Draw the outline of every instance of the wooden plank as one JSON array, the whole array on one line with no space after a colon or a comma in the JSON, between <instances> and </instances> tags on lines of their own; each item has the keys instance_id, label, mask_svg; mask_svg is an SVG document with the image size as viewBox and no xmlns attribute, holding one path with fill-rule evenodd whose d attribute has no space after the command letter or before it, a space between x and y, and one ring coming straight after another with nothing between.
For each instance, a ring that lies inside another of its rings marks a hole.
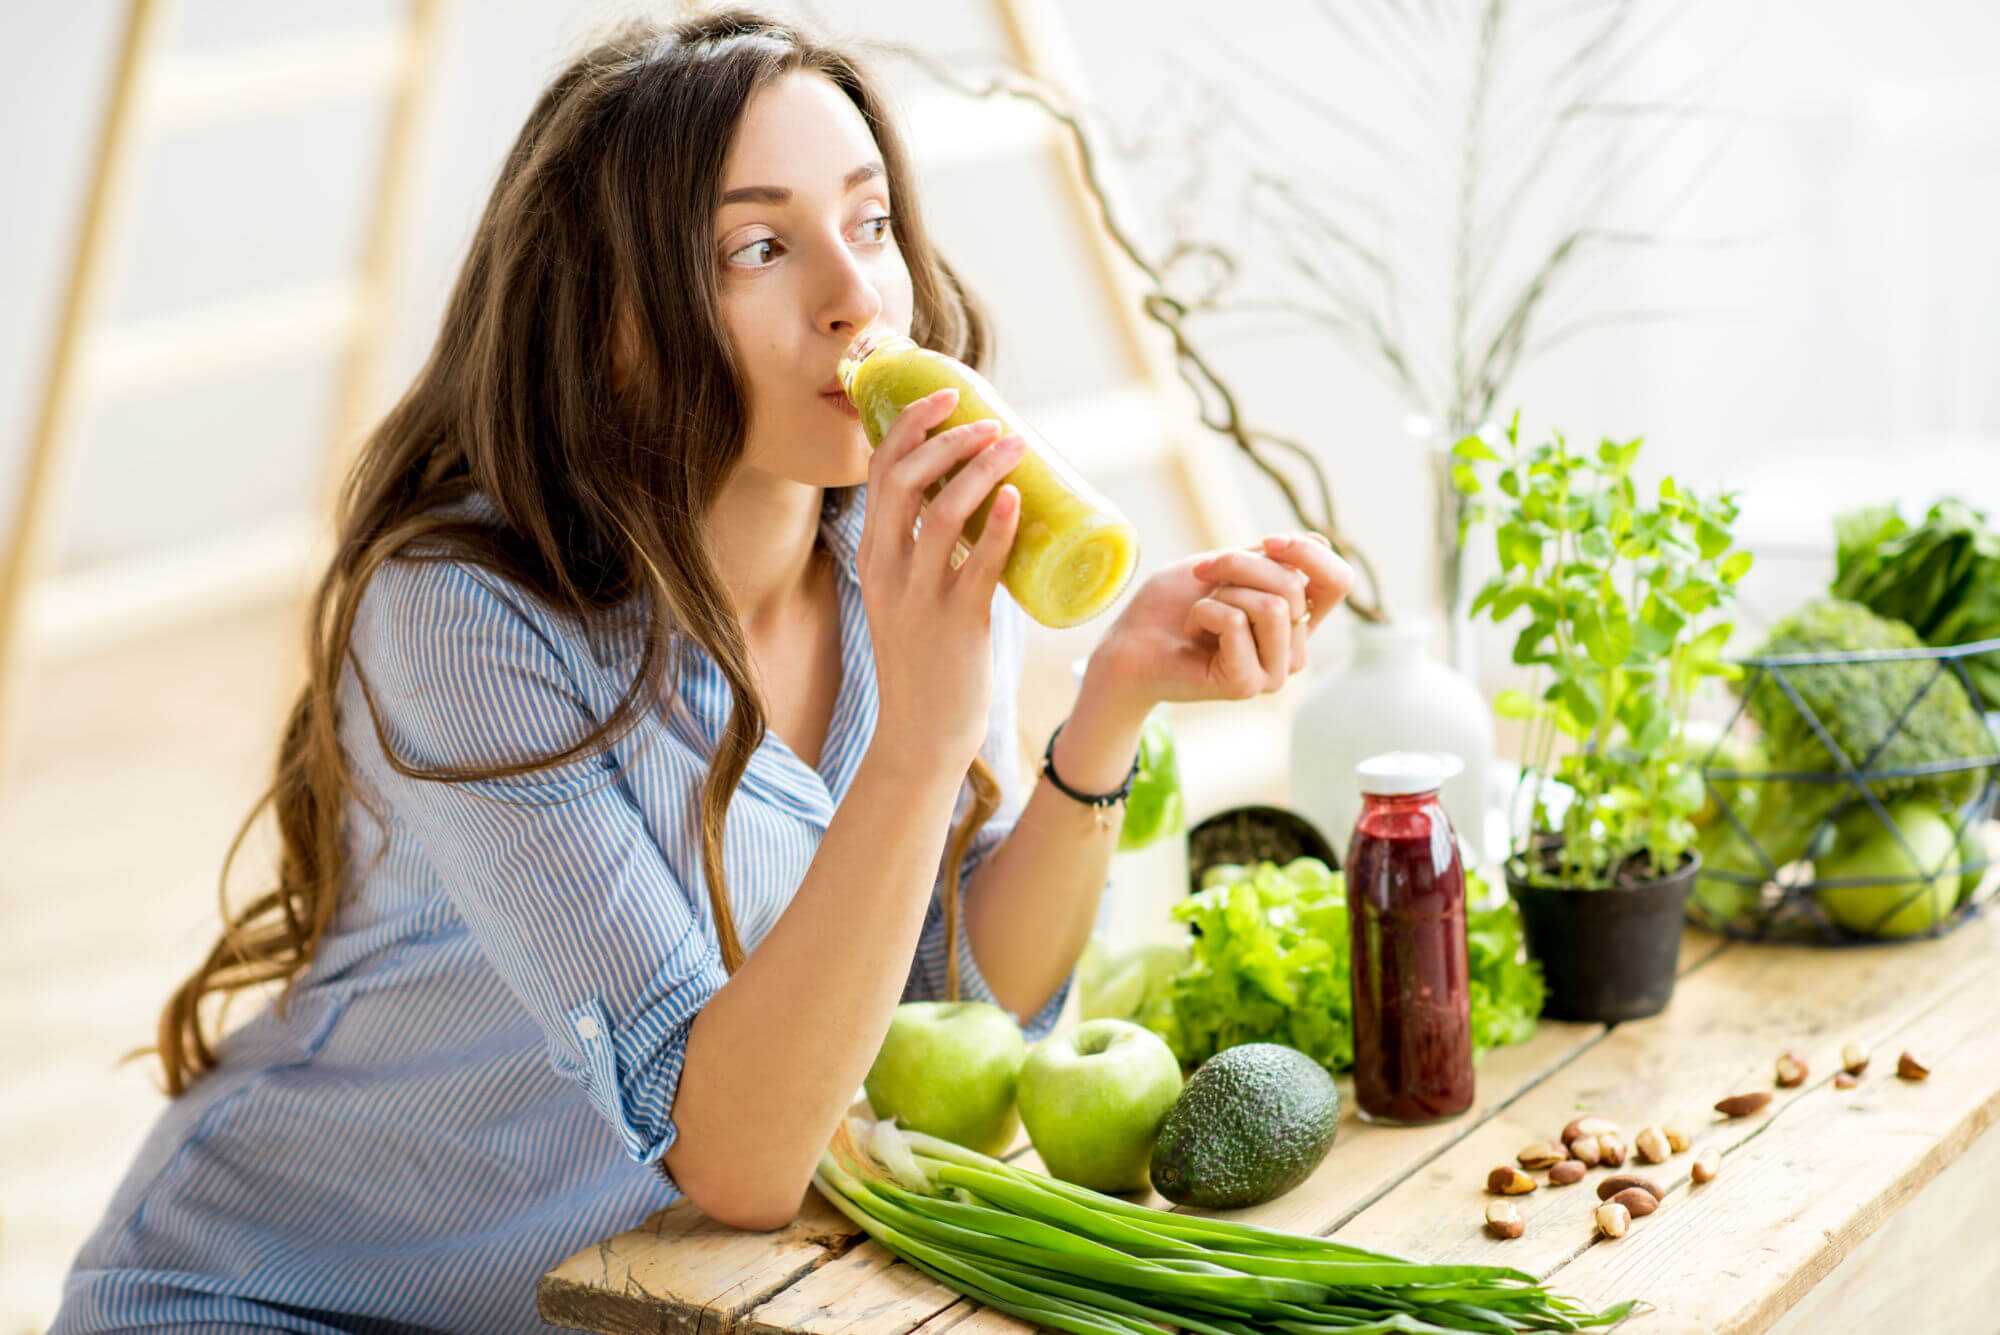
<instances>
[{"instance_id":1,"label":"wooden plank","mask_svg":"<svg viewBox=\"0 0 2000 1335\"><path fill-rule=\"evenodd\" d=\"M337 511L341 486L379 409L377 386L386 352L392 297L409 226L408 194L415 164L416 141L439 60L443 0L404 0L406 24L400 39L404 49L386 123L361 260L351 341L347 349L329 431L323 484L324 508L330 517Z\"/></svg>"},{"instance_id":2,"label":"wooden plank","mask_svg":"<svg viewBox=\"0 0 2000 1335\"><path fill-rule=\"evenodd\" d=\"M1826 1077L1812 1083L1732 1147L1715 1182L1677 1192L1619 1244L1591 1246L1550 1277L1562 1290L1601 1304L1615 1294L1641 1295L1659 1307L1638 1329L1751 1335L1767 1330L1857 1246L1942 1172L1953 1167L2000 1116L2000 1028L1993 1023L2000 987L1992 962L2000 948L2000 923L1988 917L1954 933L1952 953L1921 947L1869 952L1886 956L1929 954L1906 963L1931 984L1926 999L1870 1033L1880 1050L1861 1087L1838 1091ZM1894 1055L1905 1045L1926 1057L1934 1074L1919 1083L1894 1076ZM1970 1324L1955 1329L1992 1329L1989 1309ZM1997 1249L1988 1235L1985 1253L1989 1265Z\"/></svg>"},{"instance_id":3,"label":"wooden plank","mask_svg":"<svg viewBox=\"0 0 2000 1335\"><path fill-rule=\"evenodd\" d=\"M394 28L347 33L314 33L181 54L163 62L147 105L150 127L163 130L272 113L292 106L380 91L403 74L411 58L410 35Z\"/></svg>"},{"instance_id":4,"label":"wooden plank","mask_svg":"<svg viewBox=\"0 0 2000 1335\"><path fill-rule=\"evenodd\" d=\"M97 140L89 185L77 230L77 241L34 426L11 515L11 534L0 546L0 778L9 764L23 650L23 618L27 595L41 569L54 518L62 511L74 466L75 426L88 357L88 333L111 278L112 261L129 220L129 197L149 64L170 20L172 0L131 0L127 7L117 63Z\"/></svg>"},{"instance_id":5,"label":"wooden plank","mask_svg":"<svg viewBox=\"0 0 2000 1335\"><path fill-rule=\"evenodd\" d=\"M303 594L320 562L313 562L314 528L310 515L296 511L260 523L221 531L190 542L48 575L31 592L25 614L28 633L42 653L60 655L125 640L152 630Z\"/></svg>"},{"instance_id":6,"label":"wooden plank","mask_svg":"<svg viewBox=\"0 0 2000 1335\"><path fill-rule=\"evenodd\" d=\"M1989 1127L1962 1159L1942 1172L1871 1237L1860 1244L1818 1285L1771 1328L1772 1335L1803 1335L1837 1329L1947 1331L1965 1323L1968 1313L1980 1311L2000 1289L2000 1190L2000 1132Z\"/></svg>"},{"instance_id":7,"label":"wooden plank","mask_svg":"<svg viewBox=\"0 0 2000 1335\"><path fill-rule=\"evenodd\" d=\"M751 1312L740 1329L747 1335L784 1335L788 1332L811 1332L815 1335L870 1335L885 1331L909 1331L957 1302L959 1296L870 1240L853 1249L837 1262L811 1273Z\"/></svg>"},{"instance_id":8,"label":"wooden plank","mask_svg":"<svg viewBox=\"0 0 2000 1335\"><path fill-rule=\"evenodd\" d=\"M993 1308L963 1299L917 1328L924 1335L1020 1335L1040 1329L1035 1325Z\"/></svg>"},{"instance_id":9,"label":"wooden plank","mask_svg":"<svg viewBox=\"0 0 2000 1335\"><path fill-rule=\"evenodd\" d=\"M1696 1150L1712 1143L1727 1153L1760 1138L1782 1149L1788 1137L1767 1135L1791 1105L1829 1087L1841 1044L1851 1040L1883 1045L1961 985L1982 987L2000 1004L2000 987L1982 979L1996 945L1995 924L1981 921L1938 941L1875 949L1731 948L1683 981L1672 1006L1660 1017L1619 1026L1556 1079L1538 1086L1338 1231L1340 1240L1432 1261L1502 1263L1557 1280L1566 1291L1575 1281L1563 1267L1591 1243L1595 1172L1582 1185L1543 1188L1516 1200L1528 1227L1523 1239L1494 1241L1481 1228L1486 1173L1532 1141L1549 1138L1580 1111L1595 1111L1623 1124L1629 1135L1645 1125L1679 1119L1695 1134ZM1738 1122L1720 1121L1710 1107L1730 1092L1773 1088L1773 1060L1788 1047L1810 1054L1815 1077L1800 1089L1776 1091L1770 1111ZM1705 1273L1668 1255L1662 1274L1618 1293L1663 1303L1687 1287L1686 1275ZM1666 1185L1685 1181L1692 1152L1646 1170ZM1639 1239L1660 1235L1657 1219L1624 1248L1635 1255L1653 1249ZM1875 1151L1891 1161L1902 1157L1905 1149L1892 1145Z\"/></svg>"},{"instance_id":10,"label":"wooden plank","mask_svg":"<svg viewBox=\"0 0 2000 1335\"><path fill-rule=\"evenodd\" d=\"M1027 414L1034 427L1076 464L1087 465L1092 476L1101 477L1155 469L1170 457L1170 428L1160 398L1154 391L1130 383L1056 400Z\"/></svg>"},{"instance_id":11,"label":"wooden plank","mask_svg":"<svg viewBox=\"0 0 2000 1335\"><path fill-rule=\"evenodd\" d=\"M552 1324L597 1331L663 1333L667 1335L720 1335L751 1309L794 1280L851 1249L857 1236L848 1221L814 1192L810 1192L797 1219L775 1233L750 1233L714 1223L687 1201L648 1217L644 1224L571 1257L542 1278L537 1295L540 1314Z\"/></svg>"},{"instance_id":12,"label":"wooden plank","mask_svg":"<svg viewBox=\"0 0 2000 1335\"><path fill-rule=\"evenodd\" d=\"M223 301L106 328L91 340L91 383L97 392L128 394L271 365L308 352L329 350L354 333L361 292L353 281L320 281Z\"/></svg>"}]
</instances>

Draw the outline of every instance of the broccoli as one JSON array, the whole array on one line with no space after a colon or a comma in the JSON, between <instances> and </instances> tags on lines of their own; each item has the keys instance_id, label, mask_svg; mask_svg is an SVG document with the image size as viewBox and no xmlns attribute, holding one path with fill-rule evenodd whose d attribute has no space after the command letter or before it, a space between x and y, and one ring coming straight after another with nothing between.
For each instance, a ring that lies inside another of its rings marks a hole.
<instances>
[{"instance_id":1,"label":"broccoli","mask_svg":"<svg viewBox=\"0 0 2000 1335\"><path fill-rule=\"evenodd\" d=\"M1959 679L1927 658L1792 667L1785 670L1787 680L1852 766L1865 774L1993 755L1993 740ZM1915 649L1926 647L1913 629L1854 602L1826 599L1811 603L1775 628L1756 656ZM1765 782L1749 826L1754 840L1776 866L1802 857L1823 823L1857 794L1852 783L1775 780ZM1769 672L1753 672L1746 710L1763 731L1772 773L1839 773L1841 768L1812 725ZM1976 796L1987 777L1985 768L1972 767L1939 773L1869 781L1868 787L1882 801L1921 796L1953 808Z\"/></svg>"}]
</instances>

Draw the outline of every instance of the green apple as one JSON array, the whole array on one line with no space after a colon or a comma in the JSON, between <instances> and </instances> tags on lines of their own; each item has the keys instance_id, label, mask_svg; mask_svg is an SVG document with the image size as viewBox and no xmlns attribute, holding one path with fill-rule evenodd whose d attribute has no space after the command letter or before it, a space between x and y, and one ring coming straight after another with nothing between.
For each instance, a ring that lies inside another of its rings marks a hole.
<instances>
[{"instance_id":1,"label":"green apple","mask_svg":"<svg viewBox=\"0 0 2000 1335\"><path fill-rule=\"evenodd\" d=\"M1699 770L1709 767L1746 773L1762 773L1770 768L1760 745L1753 739L1707 720L1688 720L1677 743L1669 744L1668 755ZM1703 806L1689 818L1699 831L1719 824L1726 824L1717 801L1717 793L1732 806L1741 820L1750 820L1745 798L1756 793L1757 786L1754 780L1718 779L1705 782Z\"/></svg>"},{"instance_id":2,"label":"green apple","mask_svg":"<svg viewBox=\"0 0 2000 1335\"><path fill-rule=\"evenodd\" d=\"M1185 945L1155 944L1143 946L1103 961L1092 977L1085 979L1079 966L1079 1011L1082 1019L1114 1018L1143 1023L1149 1011L1161 1001L1173 976L1188 966L1189 952Z\"/></svg>"},{"instance_id":3,"label":"green apple","mask_svg":"<svg viewBox=\"0 0 2000 1335\"><path fill-rule=\"evenodd\" d=\"M999 1156L1011 1146L1021 1124L1015 1108L1016 1085L1026 1056L1026 1043L1012 1015L988 1002L908 1002L898 1007L863 1087L877 1118L900 1119L904 1125L988 1155Z\"/></svg>"},{"instance_id":4,"label":"green apple","mask_svg":"<svg viewBox=\"0 0 2000 1335\"><path fill-rule=\"evenodd\" d=\"M1180 1064L1162 1039L1136 1024L1109 1018L1089 1021L1039 1043L1021 1070L1017 1099L1021 1115L1037 1153L1051 1175L1100 1192L1144 1190L1149 1184L1149 1157L1160 1126L1182 1090Z\"/></svg>"},{"instance_id":5,"label":"green apple","mask_svg":"<svg viewBox=\"0 0 2000 1335\"><path fill-rule=\"evenodd\" d=\"M1822 887L1815 893L1831 920L1848 931L1884 937L1905 937L1932 929L1951 913L1958 899L1957 838L1943 815L1926 802L1904 801L1884 808L1902 840L1868 807L1853 812L1839 820L1833 851L1814 860L1817 880L1876 880L1880 884Z\"/></svg>"},{"instance_id":6,"label":"green apple","mask_svg":"<svg viewBox=\"0 0 2000 1335\"><path fill-rule=\"evenodd\" d=\"M1960 833L1958 844L1958 865L1963 869L1957 899L1960 906L1969 900L1983 881L1992 858L1984 836L1986 821L1967 819Z\"/></svg>"}]
</instances>

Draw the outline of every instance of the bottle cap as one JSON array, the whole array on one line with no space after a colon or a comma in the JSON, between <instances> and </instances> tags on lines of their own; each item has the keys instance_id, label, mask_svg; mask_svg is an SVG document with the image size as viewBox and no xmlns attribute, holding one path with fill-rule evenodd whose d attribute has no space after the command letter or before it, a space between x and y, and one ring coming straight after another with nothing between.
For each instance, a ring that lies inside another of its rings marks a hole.
<instances>
[{"instance_id":1,"label":"bottle cap","mask_svg":"<svg viewBox=\"0 0 2000 1335\"><path fill-rule=\"evenodd\" d=\"M1370 795L1411 795L1440 789L1443 783L1464 770L1463 762L1457 755L1443 752L1409 751L1392 751L1367 758L1357 764L1356 773L1361 792Z\"/></svg>"}]
</instances>

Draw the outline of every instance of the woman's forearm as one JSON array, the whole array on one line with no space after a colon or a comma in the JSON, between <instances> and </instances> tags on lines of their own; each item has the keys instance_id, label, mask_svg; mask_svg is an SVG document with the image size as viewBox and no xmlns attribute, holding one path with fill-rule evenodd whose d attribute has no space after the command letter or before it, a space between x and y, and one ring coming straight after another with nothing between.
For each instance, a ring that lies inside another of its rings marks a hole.
<instances>
[{"instance_id":1,"label":"woman's forearm","mask_svg":"<svg viewBox=\"0 0 2000 1335\"><path fill-rule=\"evenodd\" d=\"M793 1219L823 1149L868 1071L904 986L926 913L962 772L916 762L913 752L879 736L841 803L791 904L730 980L705 1004L692 1027L673 1110L679 1134L664 1160L680 1189L713 1219L750 1229L778 1228Z\"/></svg>"},{"instance_id":2,"label":"woman's forearm","mask_svg":"<svg viewBox=\"0 0 2000 1335\"><path fill-rule=\"evenodd\" d=\"M1040 778L1011 834L983 862L966 887L966 932L981 973L1003 1006L1025 1019L1040 1011L1068 975L1090 934L1123 814L1123 806L1094 809L1067 796ZM1124 698L1098 675L1087 674L1077 700L1056 741L1053 766L1070 787L1089 794L1115 790L1130 772L1149 703Z\"/></svg>"}]
</instances>

